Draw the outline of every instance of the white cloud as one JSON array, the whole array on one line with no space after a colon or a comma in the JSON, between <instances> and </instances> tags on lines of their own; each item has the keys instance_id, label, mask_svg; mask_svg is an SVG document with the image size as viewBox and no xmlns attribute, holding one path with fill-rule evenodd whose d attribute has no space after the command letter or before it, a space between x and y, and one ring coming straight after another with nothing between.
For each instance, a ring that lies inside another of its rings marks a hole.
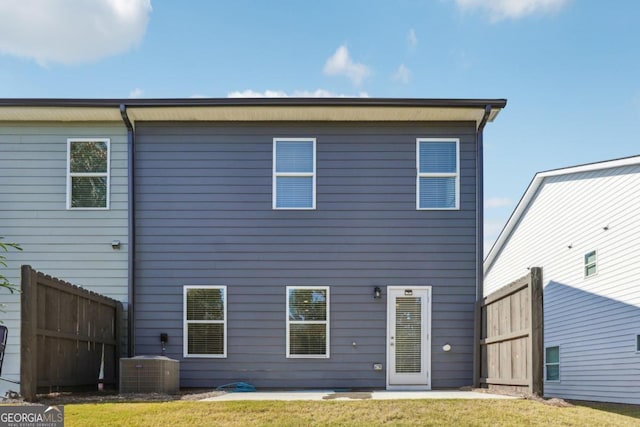
<instances>
[{"instance_id":1,"label":"white cloud","mask_svg":"<svg viewBox=\"0 0 640 427\"><path fill-rule=\"evenodd\" d=\"M235 91L227 94L227 97L232 98L266 98L285 97L289 96L283 91L273 90L266 90L263 92L259 92L249 89L242 91Z\"/></svg>"},{"instance_id":2,"label":"white cloud","mask_svg":"<svg viewBox=\"0 0 640 427\"><path fill-rule=\"evenodd\" d=\"M249 89L242 91L236 91L228 93L226 97L233 98L273 98L280 97L278 98L295 97L313 98L332 97L354 97L367 98L370 96L365 92L361 92L357 95L339 94L323 89L316 89L315 91L297 90L291 93L279 90L266 90L263 92L259 92Z\"/></svg>"},{"instance_id":3,"label":"white cloud","mask_svg":"<svg viewBox=\"0 0 640 427\"><path fill-rule=\"evenodd\" d=\"M410 80L411 76L411 71L403 64L401 64L396 71L393 76L394 80L398 81L405 84L408 84Z\"/></svg>"},{"instance_id":4,"label":"white cloud","mask_svg":"<svg viewBox=\"0 0 640 427\"><path fill-rule=\"evenodd\" d=\"M143 94L143 90L139 88L134 88L129 94L129 98L141 98Z\"/></svg>"},{"instance_id":5,"label":"white cloud","mask_svg":"<svg viewBox=\"0 0 640 427\"><path fill-rule=\"evenodd\" d=\"M360 85L365 78L370 74L369 68L363 64L354 62L350 56L346 45L341 45L332 56L327 59L323 71L326 75L343 75L347 77L356 85Z\"/></svg>"},{"instance_id":6,"label":"white cloud","mask_svg":"<svg viewBox=\"0 0 640 427\"><path fill-rule=\"evenodd\" d=\"M485 256L486 256L501 232L505 224L503 220L489 220L485 218L484 225L484 240L483 238L484 252Z\"/></svg>"},{"instance_id":7,"label":"white cloud","mask_svg":"<svg viewBox=\"0 0 640 427\"><path fill-rule=\"evenodd\" d=\"M0 1L0 53L30 58L44 66L50 63L59 63L68 65L92 62L108 56L123 52L140 43L144 35L152 8L149 0L20 0L20 1Z\"/></svg>"},{"instance_id":8,"label":"white cloud","mask_svg":"<svg viewBox=\"0 0 640 427\"><path fill-rule=\"evenodd\" d=\"M408 33L407 38L410 47L414 47L417 45L418 41L415 29L411 28Z\"/></svg>"},{"instance_id":9,"label":"white cloud","mask_svg":"<svg viewBox=\"0 0 640 427\"><path fill-rule=\"evenodd\" d=\"M484 205L485 209L490 209L510 206L513 204L512 203L511 199L507 198L502 198L496 197L498 198L492 198L485 200Z\"/></svg>"},{"instance_id":10,"label":"white cloud","mask_svg":"<svg viewBox=\"0 0 640 427\"><path fill-rule=\"evenodd\" d=\"M456 5L463 10L473 10L480 9L488 12L492 21L494 22L506 19L518 19L528 15L539 13L551 13L556 12L566 5L571 0L455 0Z\"/></svg>"}]
</instances>

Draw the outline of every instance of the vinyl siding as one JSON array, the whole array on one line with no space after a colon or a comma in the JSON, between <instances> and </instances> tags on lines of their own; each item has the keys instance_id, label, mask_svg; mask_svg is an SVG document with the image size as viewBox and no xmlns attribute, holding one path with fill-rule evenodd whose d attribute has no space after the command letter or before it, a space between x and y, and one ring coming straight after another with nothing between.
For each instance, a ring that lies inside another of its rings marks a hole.
<instances>
[{"instance_id":1,"label":"vinyl siding","mask_svg":"<svg viewBox=\"0 0 640 427\"><path fill-rule=\"evenodd\" d=\"M636 353L636 335L640 333L640 264L636 261L640 248L640 166L628 166L546 178L485 278L485 288L488 293L525 274L528 266L543 266L544 286L544 321L545 347L560 345L560 381L544 383L546 396L640 404L640 383L636 380L640 366L640 354ZM597 275L584 278L584 255L591 250L597 250Z\"/></svg>"},{"instance_id":2,"label":"vinyl siding","mask_svg":"<svg viewBox=\"0 0 640 427\"><path fill-rule=\"evenodd\" d=\"M80 125L44 123L34 124L0 123L0 234L6 241L19 243L24 251L7 253L8 267L2 271L13 284L20 285L20 265L27 264L38 270L127 303L127 140L125 127L117 124L93 123ZM66 210L67 137L98 137L111 139L111 205L109 210ZM5 311L0 317L9 330L9 339L1 377L15 381L19 381L20 346L20 297L0 290L0 302L6 304ZM19 386L0 381L0 394L4 395L6 389L19 390ZM111 240L120 240L122 249L112 250Z\"/></svg>"},{"instance_id":3,"label":"vinyl siding","mask_svg":"<svg viewBox=\"0 0 640 427\"><path fill-rule=\"evenodd\" d=\"M453 387L472 384L473 312L475 296L475 124L394 125L348 124L153 124L137 124L136 180L137 218L137 259L136 354L159 354L159 333L168 332L167 356L181 360L182 387L214 386L241 380L262 387L385 387L385 372L372 371L373 362L386 364L386 285L433 285L432 387ZM182 294L184 285L227 285L228 297L228 356L224 359L182 358ZM457 211L416 211L416 137L461 137L461 209ZM272 210L272 150L274 137L317 137L317 209L310 211ZM331 350L330 359L286 359L286 286L330 286ZM373 300L373 287L383 288L383 299ZM448 341L455 349L446 355L440 348Z\"/></svg>"}]
</instances>

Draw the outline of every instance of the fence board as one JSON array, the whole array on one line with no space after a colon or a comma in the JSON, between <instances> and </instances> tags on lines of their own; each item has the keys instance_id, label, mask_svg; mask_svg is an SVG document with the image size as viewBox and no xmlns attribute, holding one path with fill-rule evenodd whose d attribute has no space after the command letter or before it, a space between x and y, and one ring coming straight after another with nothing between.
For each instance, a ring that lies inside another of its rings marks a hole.
<instances>
[{"instance_id":1,"label":"fence board","mask_svg":"<svg viewBox=\"0 0 640 427\"><path fill-rule=\"evenodd\" d=\"M480 313L480 375L479 382L482 387L497 389L505 389L543 395L543 361L542 268L531 268L530 274L499 289L479 302L478 312Z\"/></svg>"},{"instance_id":2,"label":"fence board","mask_svg":"<svg viewBox=\"0 0 640 427\"><path fill-rule=\"evenodd\" d=\"M103 348L104 348L104 383L114 385L118 383L118 362L120 354L120 341L122 306L120 302L89 291L36 271L29 266L22 266L21 276L21 395L28 401L33 401L38 391L49 391L63 387L72 388L97 387Z\"/></svg>"}]
</instances>

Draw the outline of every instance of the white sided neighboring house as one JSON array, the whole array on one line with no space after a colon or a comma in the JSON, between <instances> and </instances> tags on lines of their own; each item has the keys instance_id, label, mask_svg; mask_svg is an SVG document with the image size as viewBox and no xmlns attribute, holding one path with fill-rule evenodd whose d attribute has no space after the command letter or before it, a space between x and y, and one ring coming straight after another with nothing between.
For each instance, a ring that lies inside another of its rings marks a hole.
<instances>
[{"instance_id":1,"label":"white sided neighboring house","mask_svg":"<svg viewBox=\"0 0 640 427\"><path fill-rule=\"evenodd\" d=\"M531 267L543 267L544 309L544 396L570 399L640 404L640 156L626 158L537 173L484 262L484 295L489 294L526 274Z\"/></svg>"}]
</instances>

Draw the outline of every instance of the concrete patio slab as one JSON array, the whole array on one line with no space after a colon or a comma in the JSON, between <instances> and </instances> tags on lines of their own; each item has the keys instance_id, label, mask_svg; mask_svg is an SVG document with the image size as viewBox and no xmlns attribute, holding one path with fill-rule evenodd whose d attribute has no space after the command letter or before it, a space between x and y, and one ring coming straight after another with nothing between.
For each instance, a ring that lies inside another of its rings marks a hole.
<instances>
[{"instance_id":1,"label":"concrete patio slab","mask_svg":"<svg viewBox=\"0 0 640 427\"><path fill-rule=\"evenodd\" d=\"M304 390L302 391L266 391L235 393L227 393L217 396L204 399L200 401L235 401L268 400L292 401L301 400L388 400L411 399L518 399L518 397L470 391L447 390L439 391L364 391L338 392L331 390Z\"/></svg>"}]
</instances>

